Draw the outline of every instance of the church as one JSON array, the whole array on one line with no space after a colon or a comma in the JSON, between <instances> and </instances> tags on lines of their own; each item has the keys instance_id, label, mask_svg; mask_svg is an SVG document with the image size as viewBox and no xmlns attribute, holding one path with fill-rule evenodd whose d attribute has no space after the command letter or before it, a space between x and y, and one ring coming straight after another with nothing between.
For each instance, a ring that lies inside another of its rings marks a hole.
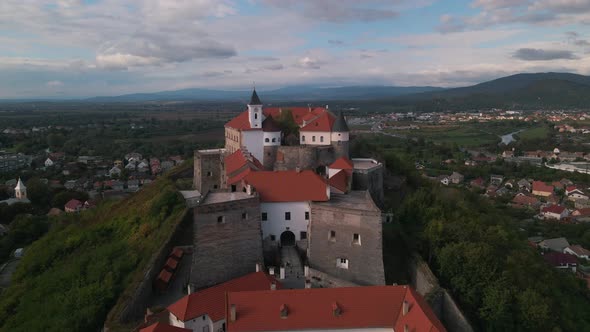
<instances>
[{"instance_id":1,"label":"church","mask_svg":"<svg viewBox=\"0 0 590 332\"><path fill-rule=\"evenodd\" d=\"M193 289L201 289L251 273L253 266L287 266L302 282L293 284L293 289L310 282L313 287L328 287L362 285L383 285L385 281L382 257L382 241L383 165L376 160L349 157L350 130L342 112L335 114L326 107L265 107L255 89L245 110L225 124L225 148L194 151L194 191L190 194L194 215L194 252L190 284Z\"/></svg>"}]
</instances>

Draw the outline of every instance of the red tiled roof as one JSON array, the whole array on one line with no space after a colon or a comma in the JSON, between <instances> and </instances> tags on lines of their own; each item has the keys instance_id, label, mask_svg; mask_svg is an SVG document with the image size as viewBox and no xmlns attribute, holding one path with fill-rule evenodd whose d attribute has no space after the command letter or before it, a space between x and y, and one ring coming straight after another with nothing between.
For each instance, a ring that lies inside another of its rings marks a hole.
<instances>
[{"instance_id":1,"label":"red tiled roof","mask_svg":"<svg viewBox=\"0 0 590 332\"><path fill-rule=\"evenodd\" d=\"M250 154L246 154L240 149L239 149L224 158L225 169L228 176L237 171L241 168L247 165L249 168L262 170L264 168L262 164L255 157Z\"/></svg>"},{"instance_id":2,"label":"red tiled roof","mask_svg":"<svg viewBox=\"0 0 590 332\"><path fill-rule=\"evenodd\" d=\"M370 286L366 287L322 288L229 293L226 307L228 318L231 305L236 305L236 321L227 320L228 331L244 331L345 329L394 328L398 332L398 321L401 326L408 325L411 331L445 331L445 329L428 307L415 293L409 294L408 286ZM408 301L410 308L407 314L401 318L404 300ZM283 305L287 310L287 318L282 318L279 311ZM339 315L334 314L334 306L341 310Z\"/></svg>"},{"instance_id":3,"label":"red tiled roof","mask_svg":"<svg viewBox=\"0 0 590 332\"><path fill-rule=\"evenodd\" d=\"M582 208L577 210L572 213L575 216L590 216L590 208Z\"/></svg>"},{"instance_id":4,"label":"red tiled roof","mask_svg":"<svg viewBox=\"0 0 590 332\"><path fill-rule=\"evenodd\" d=\"M76 199L72 199L65 204L65 208L74 210L81 207L83 204L82 202Z\"/></svg>"},{"instance_id":5,"label":"red tiled roof","mask_svg":"<svg viewBox=\"0 0 590 332\"><path fill-rule=\"evenodd\" d=\"M294 120L300 127L305 119L309 119L309 114L316 115L320 114L322 112L326 109L322 107L318 107L311 109L308 107L268 107L263 109L263 114L266 116L271 116L277 120L281 114L281 112L289 110L291 113Z\"/></svg>"},{"instance_id":6,"label":"red tiled roof","mask_svg":"<svg viewBox=\"0 0 590 332\"><path fill-rule=\"evenodd\" d=\"M590 256L590 251L586 249L579 245L571 245L566 248L568 248L579 256L581 256L585 255Z\"/></svg>"},{"instance_id":7,"label":"red tiled roof","mask_svg":"<svg viewBox=\"0 0 590 332\"><path fill-rule=\"evenodd\" d=\"M334 175L330 178L329 177L328 183L333 187L340 191L345 193L347 191L348 187L348 176L345 170L340 170L339 172Z\"/></svg>"},{"instance_id":8,"label":"red tiled roof","mask_svg":"<svg viewBox=\"0 0 590 332\"><path fill-rule=\"evenodd\" d=\"M343 156L339 158L330 165L329 168L336 169L353 170L354 166L351 160Z\"/></svg>"},{"instance_id":9,"label":"red tiled roof","mask_svg":"<svg viewBox=\"0 0 590 332\"><path fill-rule=\"evenodd\" d=\"M172 276L172 273L166 270L167 269L162 269L158 276L158 280L160 280L166 283L168 283L170 280Z\"/></svg>"},{"instance_id":10,"label":"red tiled roof","mask_svg":"<svg viewBox=\"0 0 590 332\"><path fill-rule=\"evenodd\" d=\"M330 112L326 111L325 112L301 128L300 131L307 132L331 132L334 123L336 119Z\"/></svg>"},{"instance_id":11,"label":"red tiled roof","mask_svg":"<svg viewBox=\"0 0 590 332\"><path fill-rule=\"evenodd\" d=\"M577 190L577 187L575 185L571 185L566 187L566 191L569 192L576 190Z\"/></svg>"},{"instance_id":12,"label":"red tiled roof","mask_svg":"<svg viewBox=\"0 0 590 332\"><path fill-rule=\"evenodd\" d=\"M299 171L293 170L285 171L269 171L251 172L243 179L246 183L253 186L260 195L261 202L287 202L310 201L328 201L327 186L326 181L321 177L310 170Z\"/></svg>"},{"instance_id":13,"label":"red tiled roof","mask_svg":"<svg viewBox=\"0 0 590 332\"><path fill-rule=\"evenodd\" d=\"M246 168L246 169L241 172L240 172L229 178L228 177L227 184L231 185L234 184L235 184L243 180L246 176L252 172L253 171L249 168Z\"/></svg>"},{"instance_id":14,"label":"red tiled roof","mask_svg":"<svg viewBox=\"0 0 590 332\"><path fill-rule=\"evenodd\" d=\"M173 326L159 322L156 323L142 329L140 329L140 332L192 332L192 330L190 329L182 328Z\"/></svg>"},{"instance_id":15,"label":"red tiled roof","mask_svg":"<svg viewBox=\"0 0 590 332\"><path fill-rule=\"evenodd\" d=\"M554 189L553 186L548 185L541 181L533 181L533 186L532 184L533 191L547 192L552 193Z\"/></svg>"},{"instance_id":16,"label":"red tiled roof","mask_svg":"<svg viewBox=\"0 0 590 332\"><path fill-rule=\"evenodd\" d=\"M176 270L176 269L178 265L178 261L175 259L171 257L166 261L165 267L169 268L169 270Z\"/></svg>"},{"instance_id":17,"label":"red tiled roof","mask_svg":"<svg viewBox=\"0 0 590 332\"><path fill-rule=\"evenodd\" d=\"M550 205L552 206L544 207L542 210L543 213L551 213L560 214L566 209L564 206L556 205Z\"/></svg>"},{"instance_id":18,"label":"red tiled roof","mask_svg":"<svg viewBox=\"0 0 590 332\"><path fill-rule=\"evenodd\" d=\"M225 127L228 127L244 131L249 130L261 130L261 128L252 128L250 124L248 111L246 110L241 113L225 124Z\"/></svg>"},{"instance_id":19,"label":"red tiled roof","mask_svg":"<svg viewBox=\"0 0 590 332\"><path fill-rule=\"evenodd\" d=\"M512 203L520 205L524 205L528 206L533 205L539 203L539 201L538 199L534 197L521 195L518 195L513 198Z\"/></svg>"},{"instance_id":20,"label":"red tiled roof","mask_svg":"<svg viewBox=\"0 0 590 332\"><path fill-rule=\"evenodd\" d=\"M545 253L543 256L544 259L553 266L556 267L568 265L577 265L577 258L573 255L572 255L559 252L550 251L552 252Z\"/></svg>"},{"instance_id":21,"label":"red tiled roof","mask_svg":"<svg viewBox=\"0 0 590 332\"><path fill-rule=\"evenodd\" d=\"M168 307L167 309L181 321L187 321L205 314L209 315L212 321L215 322L225 318L225 308L226 292L234 292L264 290L270 289L272 283L275 282L277 289L281 288L280 283L273 277L268 275L263 272L255 272L203 290L193 293L182 298Z\"/></svg>"}]
</instances>

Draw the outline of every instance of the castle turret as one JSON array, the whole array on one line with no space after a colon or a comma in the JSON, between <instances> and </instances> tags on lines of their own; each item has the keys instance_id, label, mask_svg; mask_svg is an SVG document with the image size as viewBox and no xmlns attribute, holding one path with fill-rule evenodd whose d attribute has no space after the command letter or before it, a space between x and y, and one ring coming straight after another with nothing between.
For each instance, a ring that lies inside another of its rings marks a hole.
<instances>
[{"instance_id":1,"label":"castle turret","mask_svg":"<svg viewBox=\"0 0 590 332\"><path fill-rule=\"evenodd\" d=\"M19 177L17 184L15 188L15 197L18 199L27 199L27 189L25 185L23 183Z\"/></svg>"},{"instance_id":2,"label":"castle turret","mask_svg":"<svg viewBox=\"0 0 590 332\"><path fill-rule=\"evenodd\" d=\"M345 119L342 112L339 112L337 117L332 127L331 136L331 143L334 147L337 155L336 157L349 157L349 129Z\"/></svg>"},{"instance_id":3,"label":"castle turret","mask_svg":"<svg viewBox=\"0 0 590 332\"><path fill-rule=\"evenodd\" d=\"M248 111L249 121L251 128L262 128L262 103L259 98L254 88L251 98L250 102L248 105Z\"/></svg>"}]
</instances>

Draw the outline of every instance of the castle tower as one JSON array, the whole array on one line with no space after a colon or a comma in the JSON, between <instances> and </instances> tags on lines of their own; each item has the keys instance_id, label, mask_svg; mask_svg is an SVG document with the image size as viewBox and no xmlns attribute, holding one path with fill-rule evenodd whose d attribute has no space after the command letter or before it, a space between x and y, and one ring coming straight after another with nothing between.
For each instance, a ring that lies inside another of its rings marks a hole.
<instances>
[{"instance_id":1,"label":"castle tower","mask_svg":"<svg viewBox=\"0 0 590 332\"><path fill-rule=\"evenodd\" d=\"M22 182L20 178L19 177L17 184L15 188L15 195L17 199L27 199L27 194L25 185Z\"/></svg>"},{"instance_id":2,"label":"castle tower","mask_svg":"<svg viewBox=\"0 0 590 332\"><path fill-rule=\"evenodd\" d=\"M254 88L251 98L250 102L248 105L248 110L249 120L251 128L262 128L262 103L259 98Z\"/></svg>"},{"instance_id":3,"label":"castle tower","mask_svg":"<svg viewBox=\"0 0 590 332\"><path fill-rule=\"evenodd\" d=\"M337 117L332 127L331 137L331 141L336 153L335 159L342 157L349 157L349 129L345 119L342 113L343 112L339 112Z\"/></svg>"}]
</instances>

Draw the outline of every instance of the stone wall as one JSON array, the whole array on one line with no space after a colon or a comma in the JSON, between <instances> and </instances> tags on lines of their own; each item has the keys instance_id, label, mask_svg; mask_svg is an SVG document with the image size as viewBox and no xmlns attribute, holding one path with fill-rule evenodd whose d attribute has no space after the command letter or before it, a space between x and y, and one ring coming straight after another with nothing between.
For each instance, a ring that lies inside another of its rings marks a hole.
<instances>
[{"instance_id":1,"label":"stone wall","mask_svg":"<svg viewBox=\"0 0 590 332\"><path fill-rule=\"evenodd\" d=\"M310 280L312 288L327 288L350 287L355 287L359 285L352 282L336 278L332 276L312 268L309 268L309 274L306 278L306 280Z\"/></svg>"},{"instance_id":2,"label":"stone wall","mask_svg":"<svg viewBox=\"0 0 590 332\"><path fill-rule=\"evenodd\" d=\"M411 281L411 285L428 301L436 315L441 321L448 331L453 332L473 332L473 328L452 297L448 291L439 285L438 280L429 267L419 256L415 256L409 263L409 273Z\"/></svg>"},{"instance_id":3,"label":"stone wall","mask_svg":"<svg viewBox=\"0 0 590 332\"><path fill-rule=\"evenodd\" d=\"M194 176L193 180L194 188L200 192L203 195L210 191L222 188L222 179L224 174L223 163L222 164L223 155L221 150L202 150L201 151L197 150L194 156Z\"/></svg>"},{"instance_id":4,"label":"stone wall","mask_svg":"<svg viewBox=\"0 0 590 332\"><path fill-rule=\"evenodd\" d=\"M383 175L384 169L383 165L368 170L360 169L353 169L353 175L352 190L368 190L371 194L371 196L377 205L382 208L384 203L383 180Z\"/></svg>"},{"instance_id":5,"label":"stone wall","mask_svg":"<svg viewBox=\"0 0 590 332\"><path fill-rule=\"evenodd\" d=\"M255 271L255 264L263 262L262 237L260 218L260 205L258 196L253 196L252 198L202 205L194 209L194 250L191 274L191 283L194 289L199 289L217 284ZM218 221L221 216L223 221Z\"/></svg>"},{"instance_id":6,"label":"stone wall","mask_svg":"<svg viewBox=\"0 0 590 332\"><path fill-rule=\"evenodd\" d=\"M277 147L276 156L275 160L269 159L264 166L275 170L292 170L298 167L302 169L310 169L315 170L320 166L327 166L334 162L337 159L335 151L333 146L313 146L300 145L296 146L281 146ZM265 149L265 159L269 151L269 149Z\"/></svg>"},{"instance_id":7,"label":"stone wall","mask_svg":"<svg viewBox=\"0 0 590 332\"><path fill-rule=\"evenodd\" d=\"M344 280L361 285L385 285L382 249L382 234L381 215L380 211L368 211L348 209L312 202L310 226L308 257L310 268L329 274L335 278ZM337 267L337 260L343 258L348 260L348 269ZM360 235L361 243L357 244L353 243L353 237L355 233ZM335 231L335 240L330 240L330 231Z\"/></svg>"}]
</instances>

